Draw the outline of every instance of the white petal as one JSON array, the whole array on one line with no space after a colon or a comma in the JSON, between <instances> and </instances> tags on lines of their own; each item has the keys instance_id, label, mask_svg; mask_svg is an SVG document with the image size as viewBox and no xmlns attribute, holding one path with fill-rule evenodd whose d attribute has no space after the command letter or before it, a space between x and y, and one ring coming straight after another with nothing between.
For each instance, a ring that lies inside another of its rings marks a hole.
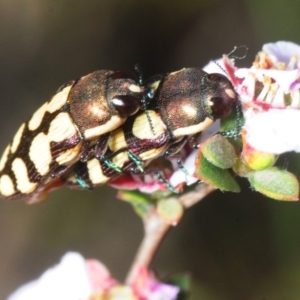
<instances>
[{"instance_id":1,"label":"white petal","mask_svg":"<svg viewBox=\"0 0 300 300\"><path fill-rule=\"evenodd\" d=\"M274 63L279 62L284 62L287 64L289 63L291 56L296 55L300 58L300 46L294 43L285 41L277 41L279 42L265 44L263 47L263 51L267 53L271 58Z\"/></svg>"},{"instance_id":2,"label":"white petal","mask_svg":"<svg viewBox=\"0 0 300 300\"><path fill-rule=\"evenodd\" d=\"M245 114L246 121L244 127L247 132L247 142L256 149L262 151L277 154L279 154L291 151L300 152L300 138L299 134L300 122L300 110L288 109L283 110L277 109L270 109L269 111L255 114L248 110Z\"/></svg>"},{"instance_id":3,"label":"white petal","mask_svg":"<svg viewBox=\"0 0 300 300\"><path fill-rule=\"evenodd\" d=\"M91 293L91 289L86 272L86 264L84 259L80 254L71 252L64 256L59 264L46 271L39 279L25 285L20 288L9 297L8 300L61 300L87 300Z\"/></svg>"},{"instance_id":4,"label":"white petal","mask_svg":"<svg viewBox=\"0 0 300 300\"><path fill-rule=\"evenodd\" d=\"M203 69L205 72L210 73L218 73L222 74L226 76L228 76L228 74L224 71L225 69L223 61L223 58L219 58L219 59L212 61L209 62Z\"/></svg>"}]
</instances>

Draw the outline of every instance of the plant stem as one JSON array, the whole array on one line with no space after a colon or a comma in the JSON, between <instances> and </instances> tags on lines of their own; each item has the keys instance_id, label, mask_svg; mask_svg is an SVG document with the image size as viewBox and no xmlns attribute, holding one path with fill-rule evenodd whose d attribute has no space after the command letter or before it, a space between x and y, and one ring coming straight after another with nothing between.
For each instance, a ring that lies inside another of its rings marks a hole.
<instances>
[{"instance_id":1,"label":"plant stem","mask_svg":"<svg viewBox=\"0 0 300 300\"><path fill-rule=\"evenodd\" d=\"M144 230L145 232L144 237L140 245L132 265L125 281L128 286L134 283L138 275L139 270L142 268L148 268L163 238L169 229L171 225L167 223L159 216L154 208L153 208L144 219ZM184 208L188 208L197 203L206 197L210 193L216 189L210 186L205 184L201 184L196 187L195 190L186 193L179 196L178 199L182 204Z\"/></svg>"}]
</instances>

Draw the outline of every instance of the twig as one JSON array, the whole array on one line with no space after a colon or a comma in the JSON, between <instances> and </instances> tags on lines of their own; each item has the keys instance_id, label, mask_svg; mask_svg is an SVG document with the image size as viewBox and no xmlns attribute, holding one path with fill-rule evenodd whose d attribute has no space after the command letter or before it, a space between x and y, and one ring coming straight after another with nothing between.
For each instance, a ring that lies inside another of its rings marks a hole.
<instances>
[{"instance_id":1,"label":"twig","mask_svg":"<svg viewBox=\"0 0 300 300\"><path fill-rule=\"evenodd\" d=\"M139 271L142 266L148 268L163 238L169 229L171 225L165 222L157 213L155 209L149 211L147 216L144 220L144 229L145 233L130 270L125 281L127 285L131 285L135 281ZM178 197L178 199L182 204L186 208L188 208L205 198L208 194L215 190L214 188L205 184L201 184L196 187L195 190L186 193Z\"/></svg>"}]
</instances>

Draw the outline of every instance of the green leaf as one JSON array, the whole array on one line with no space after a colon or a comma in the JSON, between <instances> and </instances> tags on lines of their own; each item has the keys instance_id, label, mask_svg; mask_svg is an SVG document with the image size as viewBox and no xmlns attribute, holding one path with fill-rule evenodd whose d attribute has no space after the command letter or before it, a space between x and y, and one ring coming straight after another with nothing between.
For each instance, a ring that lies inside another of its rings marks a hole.
<instances>
[{"instance_id":1,"label":"green leaf","mask_svg":"<svg viewBox=\"0 0 300 300\"><path fill-rule=\"evenodd\" d=\"M295 175L284 170L281 170L275 167L274 167L260 171L255 171L250 173L248 178L253 188L257 191L267 196L276 200L293 201L298 200L299 196L299 183Z\"/></svg>"},{"instance_id":2,"label":"green leaf","mask_svg":"<svg viewBox=\"0 0 300 300\"><path fill-rule=\"evenodd\" d=\"M133 190L122 190L117 193L117 197L118 199L126 201L133 204L137 204L141 205L142 204L153 205L153 201L147 195L136 190L132 191Z\"/></svg>"},{"instance_id":3,"label":"green leaf","mask_svg":"<svg viewBox=\"0 0 300 300\"><path fill-rule=\"evenodd\" d=\"M137 191L122 190L117 193L117 197L118 199L126 201L132 204L135 211L138 215L142 217L144 216L148 213L150 206L154 206L154 203L147 195Z\"/></svg>"},{"instance_id":4,"label":"green leaf","mask_svg":"<svg viewBox=\"0 0 300 300\"><path fill-rule=\"evenodd\" d=\"M218 189L226 191L236 192L240 192L240 188L237 183L228 170L221 169L210 163L204 156L201 151L199 151L196 158L196 169L195 176L206 183L207 183Z\"/></svg>"},{"instance_id":5,"label":"green leaf","mask_svg":"<svg viewBox=\"0 0 300 300\"><path fill-rule=\"evenodd\" d=\"M224 137L218 134L208 139L203 143L201 145L201 150L206 159L211 163L218 167L222 169L226 169L231 168L235 165L237 157L235 150L231 143Z\"/></svg>"}]
</instances>

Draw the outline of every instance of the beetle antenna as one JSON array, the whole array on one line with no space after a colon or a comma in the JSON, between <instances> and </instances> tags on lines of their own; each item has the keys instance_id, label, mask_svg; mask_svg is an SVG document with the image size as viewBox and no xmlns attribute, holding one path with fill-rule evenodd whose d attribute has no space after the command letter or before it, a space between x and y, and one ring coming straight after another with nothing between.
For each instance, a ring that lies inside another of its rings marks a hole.
<instances>
[{"instance_id":1,"label":"beetle antenna","mask_svg":"<svg viewBox=\"0 0 300 300\"><path fill-rule=\"evenodd\" d=\"M247 54L249 48L245 45L240 45L242 46L234 46L233 50L229 53L228 52L227 56L234 59L241 59L239 60L246 58ZM233 53L240 49L244 49L245 52L243 56L237 56L233 55Z\"/></svg>"},{"instance_id":2,"label":"beetle antenna","mask_svg":"<svg viewBox=\"0 0 300 300\"><path fill-rule=\"evenodd\" d=\"M134 66L134 68L138 76L138 80L139 84L143 84L143 75L140 65L136 63Z\"/></svg>"}]
</instances>

